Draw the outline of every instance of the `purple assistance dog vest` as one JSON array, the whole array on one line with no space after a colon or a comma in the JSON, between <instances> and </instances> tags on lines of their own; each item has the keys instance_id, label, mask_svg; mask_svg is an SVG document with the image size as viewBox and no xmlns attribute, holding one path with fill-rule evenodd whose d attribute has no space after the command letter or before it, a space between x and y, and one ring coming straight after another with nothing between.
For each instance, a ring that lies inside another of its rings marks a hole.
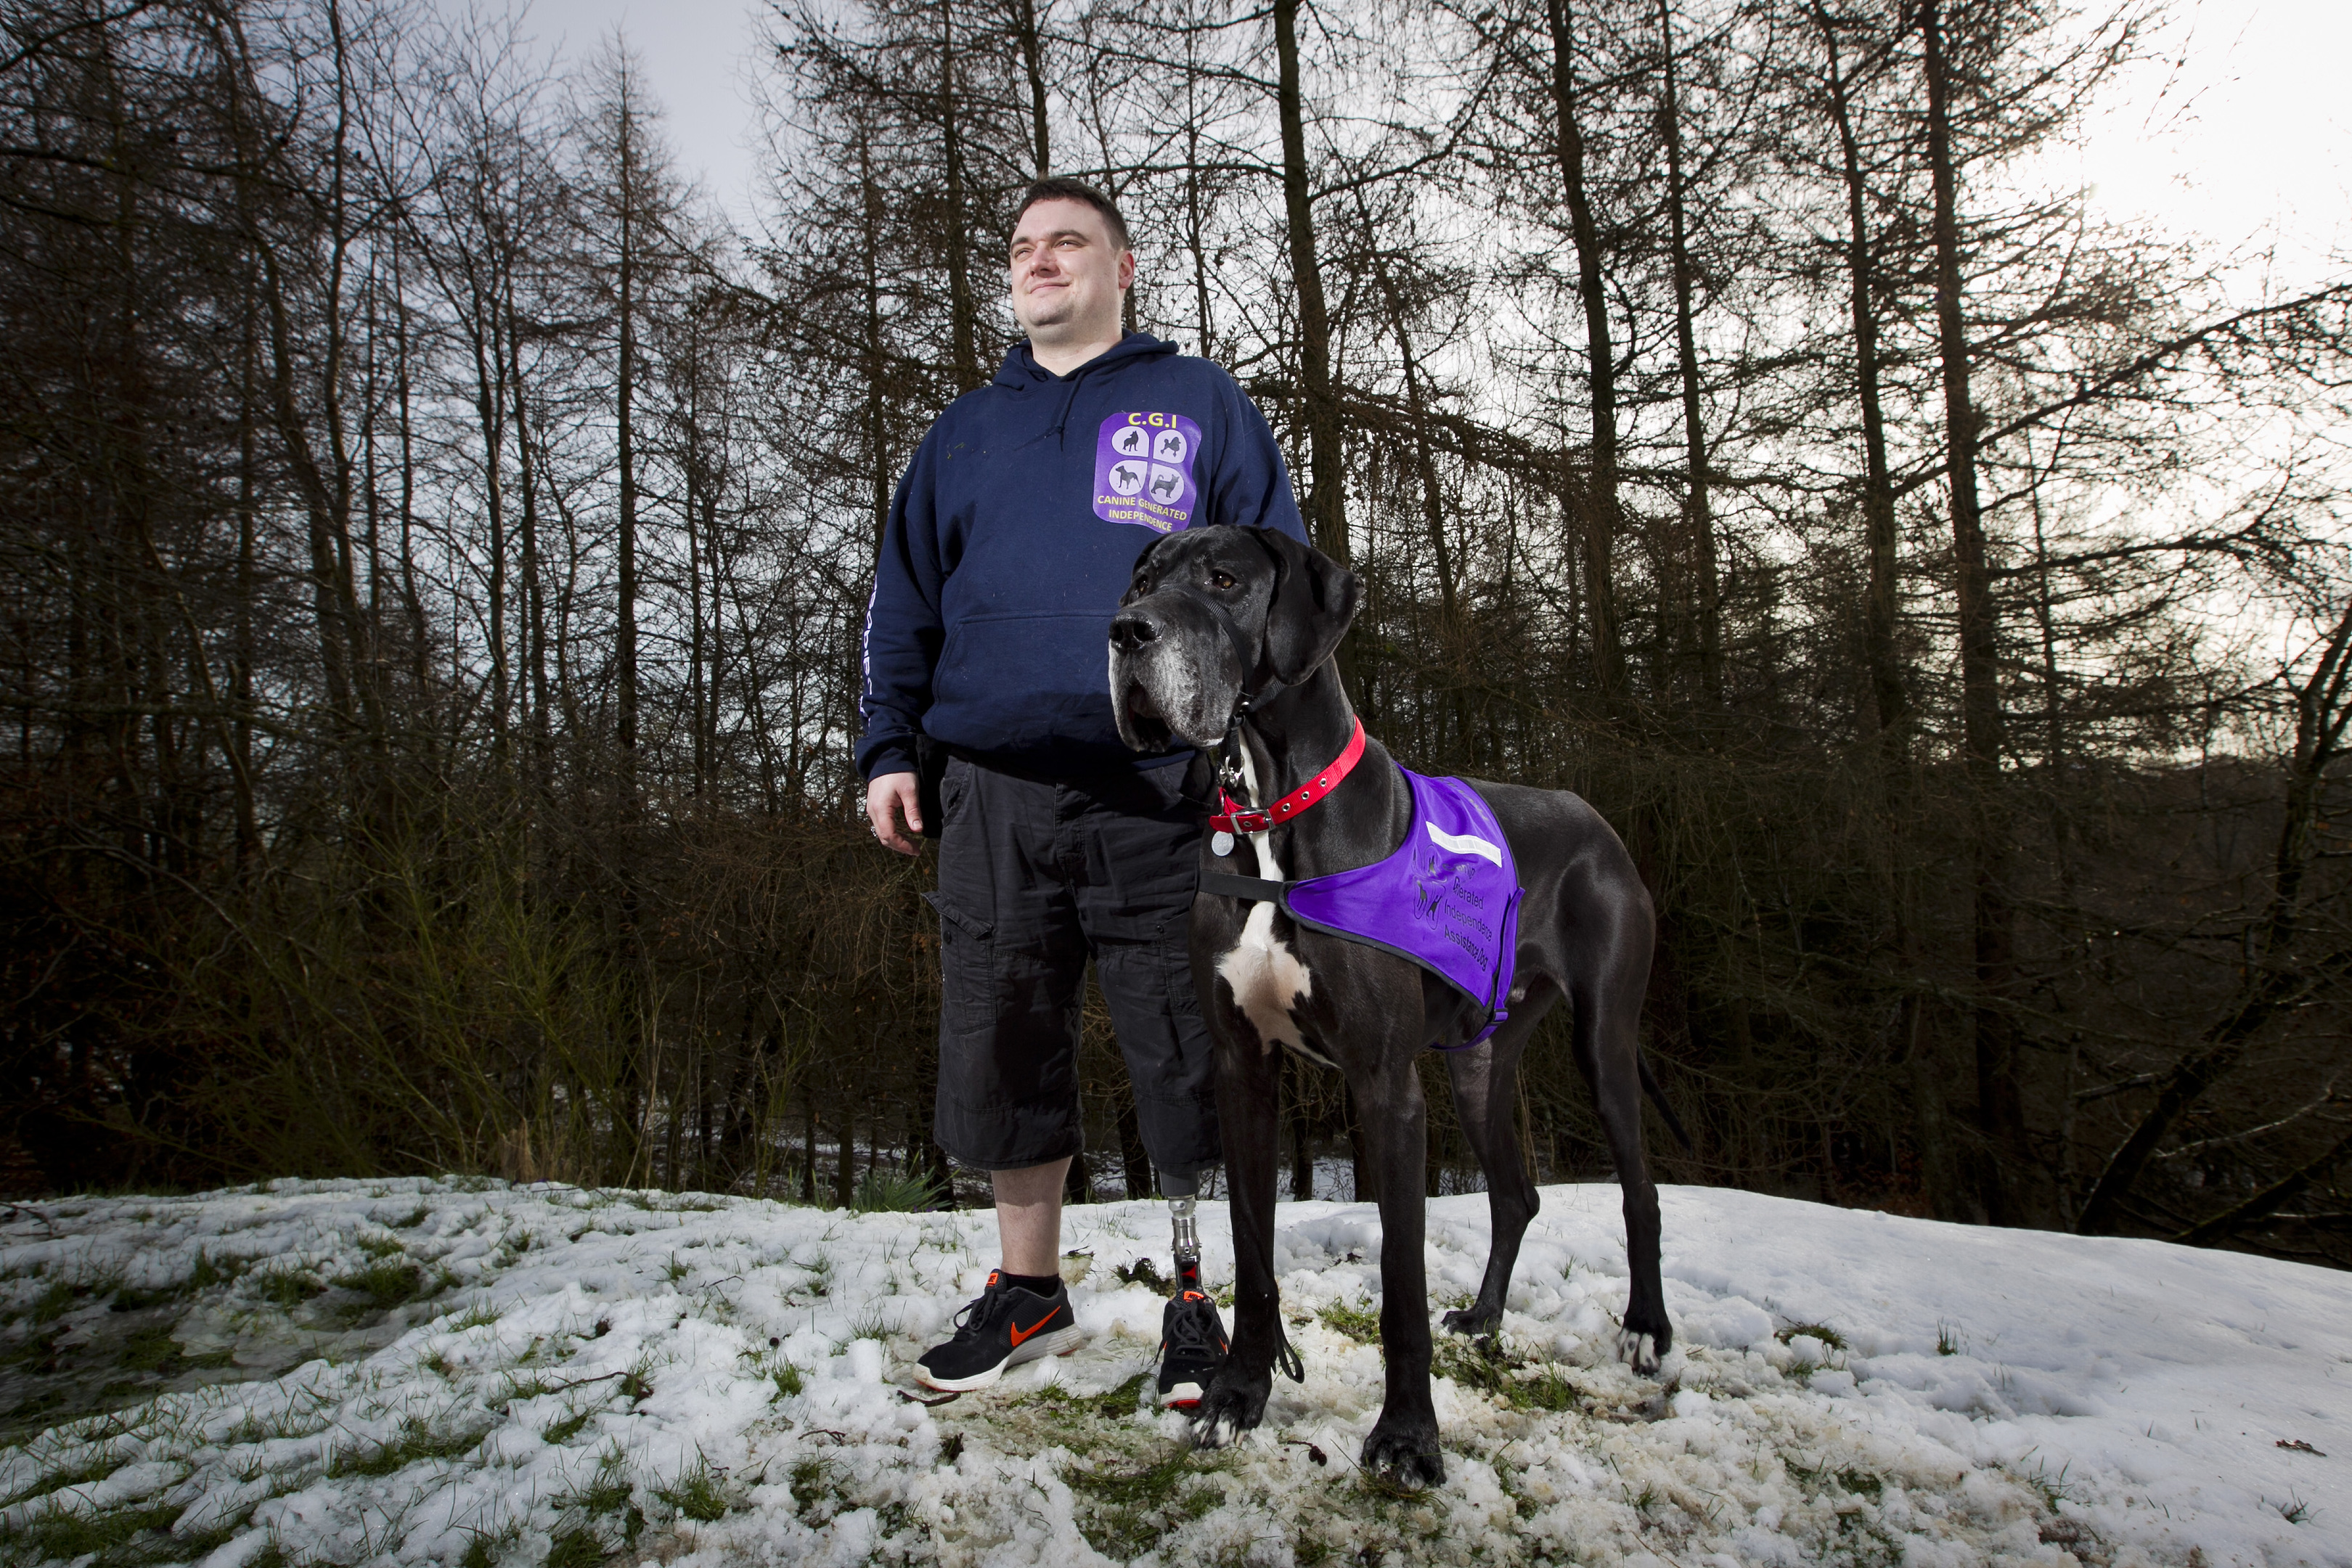
<instances>
[{"instance_id":1,"label":"purple assistance dog vest","mask_svg":"<svg viewBox=\"0 0 2352 1568\"><path fill-rule=\"evenodd\" d=\"M1486 1012L1483 1022L1460 1048L1481 1044L1506 1020L1515 966L1517 914L1521 893L1510 848L1487 802L1460 778L1428 778L1400 767L1412 795L1412 817L1403 843L1392 854L1373 865L1286 884L1282 904L1302 925L1379 948L1411 961L1463 992Z\"/></svg>"}]
</instances>

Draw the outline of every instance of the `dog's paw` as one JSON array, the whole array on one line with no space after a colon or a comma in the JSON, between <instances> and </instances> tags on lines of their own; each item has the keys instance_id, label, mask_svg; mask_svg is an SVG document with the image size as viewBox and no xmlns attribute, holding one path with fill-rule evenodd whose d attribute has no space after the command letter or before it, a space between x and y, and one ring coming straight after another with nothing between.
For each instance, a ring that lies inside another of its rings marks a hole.
<instances>
[{"instance_id":1,"label":"dog's paw","mask_svg":"<svg viewBox=\"0 0 2352 1568\"><path fill-rule=\"evenodd\" d=\"M1361 1449L1360 1463L1365 1470L1392 1484L1413 1489L1443 1483L1445 1472L1434 1421L1424 1417L1417 1420L1395 1419L1384 1414L1368 1436Z\"/></svg>"},{"instance_id":2,"label":"dog's paw","mask_svg":"<svg viewBox=\"0 0 2352 1568\"><path fill-rule=\"evenodd\" d=\"M1655 1376L1661 1364L1658 1336L1628 1328L1617 1335L1616 1352L1619 1359L1627 1363L1638 1375Z\"/></svg>"},{"instance_id":3,"label":"dog's paw","mask_svg":"<svg viewBox=\"0 0 2352 1568\"><path fill-rule=\"evenodd\" d=\"M1472 1338L1491 1336L1499 1330L1502 1313L1499 1309L1486 1309L1475 1305L1469 1308L1447 1310L1440 1321L1445 1329L1454 1333Z\"/></svg>"},{"instance_id":4,"label":"dog's paw","mask_svg":"<svg viewBox=\"0 0 2352 1568\"><path fill-rule=\"evenodd\" d=\"M1192 1415L1195 1446L1213 1448L1228 1446L1244 1432L1260 1426L1270 1390L1270 1377L1231 1373L1229 1365L1215 1375Z\"/></svg>"}]
</instances>

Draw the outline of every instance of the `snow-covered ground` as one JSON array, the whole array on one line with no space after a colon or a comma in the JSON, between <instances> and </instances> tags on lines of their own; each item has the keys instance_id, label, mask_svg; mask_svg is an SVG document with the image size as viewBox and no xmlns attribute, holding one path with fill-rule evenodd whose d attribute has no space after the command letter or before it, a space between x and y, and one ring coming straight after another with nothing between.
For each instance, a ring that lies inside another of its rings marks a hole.
<instances>
[{"instance_id":1,"label":"snow-covered ground","mask_svg":"<svg viewBox=\"0 0 2352 1568\"><path fill-rule=\"evenodd\" d=\"M468 1182L303 1183L184 1198L79 1199L0 1213L0 1557L97 1563L202 1560L219 1568L381 1562L581 1568L601 1562L1183 1565L1528 1562L1940 1565L1983 1562L2352 1564L2352 1279L2319 1269L2156 1244L1973 1229L1709 1189L1665 1191L1667 1298L1682 1339L1660 1382L1636 1378L1606 1356L1625 1279L1615 1189L1550 1186L1519 1267L1499 1353L1443 1336L1437 1393L1449 1477L1419 1494L1385 1488L1352 1464L1380 1402L1381 1362L1363 1308L1376 1298L1380 1224L1369 1205L1283 1205L1277 1260L1306 1384L1277 1381L1265 1427L1234 1450L1192 1452L1181 1420L1142 1403L1161 1301L1114 1272L1141 1258L1166 1267L1163 1205L1118 1203L1071 1211L1065 1244L1093 1255L1074 1299L1091 1342L1075 1356L1019 1370L993 1392L926 1408L894 1385L992 1262L988 1214L851 1215L753 1201ZM1435 1199L1427 1249L1436 1308L1468 1298L1484 1262L1485 1200ZM1222 1205L1203 1215L1213 1280L1231 1274Z\"/></svg>"}]
</instances>

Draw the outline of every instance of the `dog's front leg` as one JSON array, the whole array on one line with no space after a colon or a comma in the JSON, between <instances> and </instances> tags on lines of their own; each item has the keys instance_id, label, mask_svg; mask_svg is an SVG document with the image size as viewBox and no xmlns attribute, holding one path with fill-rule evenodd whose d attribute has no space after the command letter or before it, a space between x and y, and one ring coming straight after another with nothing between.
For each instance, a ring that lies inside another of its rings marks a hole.
<instances>
[{"instance_id":1,"label":"dog's front leg","mask_svg":"<svg viewBox=\"0 0 2352 1568\"><path fill-rule=\"evenodd\" d=\"M1436 1484L1445 1476L1429 1380L1433 1349L1424 1262L1426 1106L1415 1062L1418 1044L1398 1039L1380 1054L1361 1081L1350 1080L1358 1107L1368 1109L1363 1126L1381 1184L1382 1303L1381 1320L1386 1373L1385 1407L1361 1448L1361 1462L1367 1469L1408 1485Z\"/></svg>"},{"instance_id":2,"label":"dog's front leg","mask_svg":"<svg viewBox=\"0 0 2352 1568\"><path fill-rule=\"evenodd\" d=\"M1221 1019L1212 1026L1217 1047L1217 1097L1236 1263L1234 1318L1231 1352L1205 1391L1196 1415L1198 1438L1205 1446L1217 1446L1260 1424L1271 1385L1272 1368L1282 1339L1273 1257L1278 1156L1277 1056L1244 1020Z\"/></svg>"}]
</instances>

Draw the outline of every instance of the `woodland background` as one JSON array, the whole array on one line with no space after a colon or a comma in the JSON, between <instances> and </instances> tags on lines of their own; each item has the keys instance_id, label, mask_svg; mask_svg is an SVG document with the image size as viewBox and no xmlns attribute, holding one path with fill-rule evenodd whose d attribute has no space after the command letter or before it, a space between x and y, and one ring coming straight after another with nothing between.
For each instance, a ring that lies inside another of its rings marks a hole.
<instances>
[{"instance_id":1,"label":"woodland background","mask_svg":"<svg viewBox=\"0 0 2352 1568\"><path fill-rule=\"evenodd\" d=\"M732 231L676 174L625 45L574 66L403 0L0 0L0 1170L17 1191L445 1170L855 1199L884 1178L952 1201L927 1123L938 982L928 872L873 847L850 770L860 620L891 486L936 411L990 375L1010 336L1001 271L1012 196L1048 169L1113 190L1140 241L1134 321L1231 366L1285 442L1315 538L1370 584L1343 668L1369 724L1414 766L1579 789L1633 846L1664 913L1648 1038L1696 1148L1652 1133L1664 1175L2003 1224L2141 1233L2352 1261L2345 734L2352 715L2350 282L2288 297L2244 281L2260 269L2114 226L2041 168L2152 43L2153 10L2008 0L778 0L760 71L773 134L772 186L757 232ZM1531 1054L1523 1115L1546 1176L1608 1171L1557 1019ZM1088 1010L1089 1190L1151 1190L1099 1007ZM1285 1079L1292 1154L1346 1160L1346 1096L1311 1069ZM1437 1089L1431 1188L1476 1182Z\"/></svg>"}]
</instances>

